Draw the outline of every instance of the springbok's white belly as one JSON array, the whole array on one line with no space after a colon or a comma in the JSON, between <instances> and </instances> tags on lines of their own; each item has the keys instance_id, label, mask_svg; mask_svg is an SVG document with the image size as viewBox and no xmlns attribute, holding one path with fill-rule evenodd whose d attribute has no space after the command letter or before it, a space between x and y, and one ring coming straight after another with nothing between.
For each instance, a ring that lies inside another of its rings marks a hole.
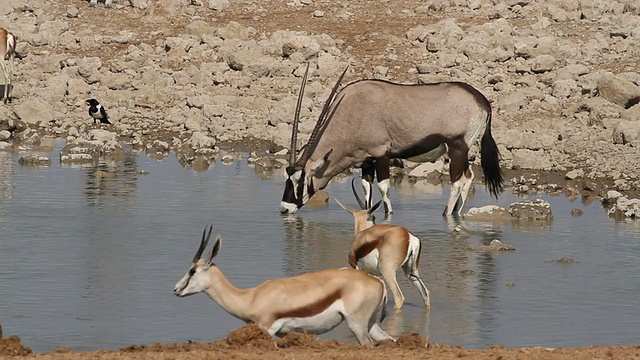
<instances>
[{"instance_id":1,"label":"springbok's white belly","mask_svg":"<svg viewBox=\"0 0 640 360\"><path fill-rule=\"evenodd\" d=\"M288 333L292 331L303 332L314 334L321 334L330 331L343 321L344 305L342 300L338 300L335 302L322 312L313 316L305 317L285 318L281 318L275 321L269 329L269 333L273 335Z\"/></svg>"},{"instance_id":2,"label":"springbok's white belly","mask_svg":"<svg viewBox=\"0 0 640 360\"><path fill-rule=\"evenodd\" d=\"M382 276L379 267L379 252L376 248L370 252L370 253L363 257L358 260L358 268L367 272L373 275Z\"/></svg>"}]
</instances>

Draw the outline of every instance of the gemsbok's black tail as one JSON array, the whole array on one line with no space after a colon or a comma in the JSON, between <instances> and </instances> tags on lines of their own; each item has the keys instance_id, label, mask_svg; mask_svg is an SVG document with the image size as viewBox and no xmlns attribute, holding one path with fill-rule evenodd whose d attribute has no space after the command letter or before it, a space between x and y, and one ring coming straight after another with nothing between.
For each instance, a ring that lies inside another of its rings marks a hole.
<instances>
[{"instance_id":1,"label":"gemsbok's black tail","mask_svg":"<svg viewBox=\"0 0 640 360\"><path fill-rule=\"evenodd\" d=\"M487 124L481 140L481 165L484 175L484 182L490 193L497 198L504 188L504 183L503 174L500 165L500 155L496 143L491 134L491 110L487 117Z\"/></svg>"}]
</instances>

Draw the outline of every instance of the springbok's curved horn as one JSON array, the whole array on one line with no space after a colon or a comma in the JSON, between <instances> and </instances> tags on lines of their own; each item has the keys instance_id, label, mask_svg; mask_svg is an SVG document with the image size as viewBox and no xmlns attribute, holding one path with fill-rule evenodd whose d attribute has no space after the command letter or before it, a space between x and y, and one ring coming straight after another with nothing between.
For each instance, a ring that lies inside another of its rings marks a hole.
<instances>
[{"instance_id":1,"label":"springbok's curved horn","mask_svg":"<svg viewBox=\"0 0 640 360\"><path fill-rule=\"evenodd\" d=\"M209 241L211 236L213 225L209 225L208 230L209 230L207 235L207 228L206 226L203 232L201 243L194 257L192 262L194 263L198 261L199 260Z\"/></svg>"},{"instance_id":2,"label":"springbok's curved horn","mask_svg":"<svg viewBox=\"0 0 640 360\"><path fill-rule=\"evenodd\" d=\"M330 120L332 116L328 116L328 111L333 102L335 95L340 84L348 69L348 65L337 81L332 90L326 102L325 103L317 122L310 136L306 147L302 155L296 163L297 166L303 166L308 160L312 152L316 145L320 131Z\"/></svg>"},{"instance_id":3,"label":"springbok's curved horn","mask_svg":"<svg viewBox=\"0 0 640 360\"><path fill-rule=\"evenodd\" d=\"M357 193L355 186L355 178L352 178L351 186L355 197L359 205L362 210L366 210L366 206L365 205L360 198Z\"/></svg>"},{"instance_id":4,"label":"springbok's curved horn","mask_svg":"<svg viewBox=\"0 0 640 360\"><path fill-rule=\"evenodd\" d=\"M306 85L309 68L309 62L307 65L299 92L297 102L294 118L291 141L289 165L293 165L296 159L296 146L298 130L299 119L302 103L304 91Z\"/></svg>"}]
</instances>

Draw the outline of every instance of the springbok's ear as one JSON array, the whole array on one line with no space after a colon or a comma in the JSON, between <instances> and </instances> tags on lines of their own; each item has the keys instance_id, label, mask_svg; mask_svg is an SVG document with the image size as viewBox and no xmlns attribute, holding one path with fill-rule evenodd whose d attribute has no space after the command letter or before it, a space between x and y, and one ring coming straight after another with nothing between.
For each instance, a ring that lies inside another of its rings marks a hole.
<instances>
[{"instance_id":1,"label":"springbok's ear","mask_svg":"<svg viewBox=\"0 0 640 360\"><path fill-rule=\"evenodd\" d=\"M214 258L215 258L219 251L221 246L221 238L220 234L218 234L215 241L208 260L207 263L211 264Z\"/></svg>"},{"instance_id":2,"label":"springbok's ear","mask_svg":"<svg viewBox=\"0 0 640 360\"><path fill-rule=\"evenodd\" d=\"M375 204L368 210L367 211L368 214L374 214L372 213L376 211L381 204L382 202L382 200L380 200Z\"/></svg>"},{"instance_id":3,"label":"springbok's ear","mask_svg":"<svg viewBox=\"0 0 640 360\"><path fill-rule=\"evenodd\" d=\"M310 169L310 173L312 174L316 172L323 167L331 154L333 150L334 149L330 149L323 157L322 159L318 160L311 165Z\"/></svg>"},{"instance_id":4,"label":"springbok's ear","mask_svg":"<svg viewBox=\"0 0 640 360\"><path fill-rule=\"evenodd\" d=\"M345 210L353 215L355 212L355 210L348 206L344 205L336 198L335 200L339 206L343 208Z\"/></svg>"}]
</instances>

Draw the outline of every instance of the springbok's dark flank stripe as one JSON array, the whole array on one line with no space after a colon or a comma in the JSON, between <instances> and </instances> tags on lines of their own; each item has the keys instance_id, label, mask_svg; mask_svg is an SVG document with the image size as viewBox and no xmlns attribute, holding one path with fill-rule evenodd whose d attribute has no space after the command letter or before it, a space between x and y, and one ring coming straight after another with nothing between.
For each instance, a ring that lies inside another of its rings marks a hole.
<instances>
[{"instance_id":1,"label":"springbok's dark flank stripe","mask_svg":"<svg viewBox=\"0 0 640 360\"><path fill-rule=\"evenodd\" d=\"M334 303L341 298L341 293L340 289L338 289L331 293L327 294L317 302L312 303L298 308L283 312L277 313L276 314L277 319L284 318L300 318L309 317L320 314L324 311Z\"/></svg>"},{"instance_id":2,"label":"springbok's dark flank stripe","mask_svg":"<svg viewBox=\"0 0 640 360\"><path fill-rule=\"evenodd\" d=\"M349 258L349 262L351 266L355 268L358 260L366 256L376 249L383 237L378 237L375 241L369 242L364 243L359 247L352 253L350 253Z\"/></svg>"}]
</instances>

